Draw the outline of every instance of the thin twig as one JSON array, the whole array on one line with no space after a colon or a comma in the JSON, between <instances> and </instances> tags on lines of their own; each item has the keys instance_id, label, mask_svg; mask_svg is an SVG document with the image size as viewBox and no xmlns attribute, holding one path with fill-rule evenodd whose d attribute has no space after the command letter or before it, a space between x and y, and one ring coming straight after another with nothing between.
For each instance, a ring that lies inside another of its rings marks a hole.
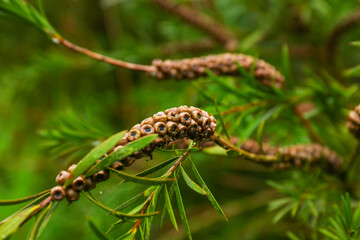
<instances>
[{"instance_id":1,"label":"thin twig","mask_svg":"<svg viewBox=\"0 0 360 240\"><path fill-rule=\"evenodd\" d=\"M194 9L187 6L174 3L168 0L149 0L163 9L173 14L181 19L198 28L209 35L213 38L220 43L224 45L225 49L231 51L236 49L238 41L230 31L224 26L198 11Z\"/></svg>"},{"instance_id":2,"label":"thin twig","mask_svg":"<svg viewBox=\"0 0 360 240\"><path fill-rule=\"evenodd\" d=\"M150 65L144 65L131 63L124 61L123 61L106 56L92 51L83 47L81 47L72 43L58 35L52 35L51 37L57 42L62 45L74 51L88 56L99 61L102 61L111 65L117 66L133 70L140 71L151 72L155 70L155 67L154 67Z\"/></svg>"},{"instance_id":3,"label":"thin twig","mask_svg":"<svg viewBox=\"0 0 360 240\"><path fill-rule=\"evenodd\" d=\"M227 150L233 150L237 152L238 152L239 156L247 160L263 163L267 163L271 162L271 163L275 162L279 162L281 160L275 155L263 155L253 154L241 149L226 141L219 136L217 135L213 135L211 138L216 144L223 148Z\"/></svg>"},{"instance_id":4,"label":"thin twig","mask_svg":"<svg viewBox=\"0 0 360 240\"><path fill-rule=\"evenodd\" d=\"M304 117L302 111L297 107L299 106L295 106L293 109L300 121L304 126L306 130L307 131L309 136L312 141L317 143L322 144L323 142L319 136L315 131L310 122Z\"/></svg>"},{"instance_id":5,"label":"thin twig","mask_svg":"<svg viewBox=\"0 0 360 240\"><path fill-rule=\"evenodd\" d=\"M178 158L178 159L173 165L161 178L168 178L180 165L189 155L191 153L191 149L188 149L182 156ZM146 200L144 205L140 212L140 214L144 214L151 202L157 189L150 194ZM132 229L132 233L133 232L139 227L141 222L141 218L139 218Z\"/></svg>"}]
</instances>

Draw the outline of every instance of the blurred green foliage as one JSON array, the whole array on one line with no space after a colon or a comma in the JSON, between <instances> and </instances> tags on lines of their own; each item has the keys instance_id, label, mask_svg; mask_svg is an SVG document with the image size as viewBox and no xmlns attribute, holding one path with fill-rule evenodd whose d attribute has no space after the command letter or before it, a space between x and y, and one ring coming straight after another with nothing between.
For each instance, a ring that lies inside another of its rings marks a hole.
<instances>
[{"instance_id":1,"label":"blurred green foliage","mask_svg":"<svg viewBox=\"0 0 360 240\"><path fill-rule=\"evenodd\" d=\"M150 115L164 109L185 104L201 107L216 115L215 96L220 112L252 102L266 102L247 110L223 116L227 133L242 138L261 138L276 146L310 142L307 132L294 113L293 105L310 100L316 107L305 115L323 141L341 155L348 162L357 143L348 132L345 125L346 113L360 102L358 71L360 49L348 43L359 40L360 26L356 25L342 35L332 60L328 56L328 42L333 30L343 19L359 10L357 0L255 0L251 1L215 0L178 1L193 7L222 23L235 33L240 42L237 51L257 56L271 63L287 75L285 90L267 89L249 78L211 77L194 82L172 80L159 82L141 73L115 67L87 58L55 44L31 25L39 24L38 18L28 18L29 25L10 17L6 11L0 11L0 124L1 128L0 141L0 200L26 196L51 187L59 170L80 159L101 141L115 133L128 128ZM358 209L355 215L351 215L350 197L342 199L346 219L342 220L342 211L335 207L336 216L330 208L348 190L336 177L330 176L320 170L291 170L279 173L251 163L232 158L195 153L192 157L203 178L230 220L226 223L215 211L204 196L197 195L182 182L179 183L193 239L348 239L346 229L352 229L354 238L358 240ZM43 10L51 25L40 21L40 26L45 27L80 45L112 57L135 63L148 64L155 58L182 58L223 52L221 45L204 52L176 52L177 43L197 41L210 37L160 9L147 0L127 0L71 1L65 0L60 3L53 1L43 1ZM83 196L79 202L70 205L60 204L43 234L43 239L99 239L89 227L105 232L117 218L106 215ZM114 176L105 184L101 184L93 192L96 198L108 205L117 206L147 188L139 184L128 183L119 185L120 180ZM166 218L160 230L160 219L154 219L152 239L184 239L187 235L181 226L178 233L173 228L170 219ZM175 155L157 151L153 161L137 161L128 171L136 173ZM358 185L360 161L359 156L348 177L352 198L359 199ZM35 220L30 220L12 239L25 239ZM4 219L19 208L1 206L0 219ZM116 228L111 232L111 236L121 236L131 225ZM175 53L168 55L164 49L170 42ZM273 188L282 193L281 198L276 198ZM344 234L337 227L343 223ZM37 1L28 1L36 7ZM184 163L185 170L192 166ZM88 223L87 216L95 220ZM268 203L273 211L266 210ZM219 123L219 133L224 132Z\"/></svg>"}]
</instances>

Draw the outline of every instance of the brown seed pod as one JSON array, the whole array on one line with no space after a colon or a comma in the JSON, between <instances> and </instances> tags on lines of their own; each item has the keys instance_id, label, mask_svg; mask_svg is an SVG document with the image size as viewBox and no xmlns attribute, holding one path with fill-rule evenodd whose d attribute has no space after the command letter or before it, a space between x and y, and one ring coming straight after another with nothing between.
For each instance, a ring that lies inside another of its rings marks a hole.
<instances>
[{"instance_id":1,"label":"brown seed pod","mask_svg":"<svg viewBox=\"0 0 360 240\"><path fill-rule=\"evenodd\" d=\"M68 189L67 187L65 191L66 193L66 197L69 203L76 201L79 199L79 192L76 191L70 187L68 187Z\"/></svg>"},{"instance_id":2,"label":"brown seed pod","mask_svg":"<svg viewBox=\"0 0 360 240\"><path fill-rule=\"evenodd\" d=\"M347 126L349 130L353 135L356 139L360 140L360 105L358 105L352 112L351 110L348 117Z\"/></svg>"},{"instance_id":3,"label":"brown seed pod","mask_svg":"<svg viewBox=\"0 0 360 240\"><path fill-rule=\"evenodd\" d=\"M92 177L93 181L97 183L105 181L110 177L110 175L109 171L105 169L106 170L101 170L93 175Z\"/></svg>"},{"instance_id":4,"label":"brown seed pod","mask_svg":"<svg viewBox=\"0 0 360 240\"><path fill-rule=\"evenodd\" d=\"M70 176L70 173L66 171L62 170L57 176L56 178L56 182L60 185L61 185L61 186L65 184L66 179Z\"/></svg>"},{"instance_id":5,"label":"brown seed pod","mask_svg":"<svg viewBox=\"0 0 360 240\"><path fill-rule=\"evenodd\" d=\"M131 165L136 159L135 157L129 156L130 157L126 157L123 161L122 159L122 162L126 167Z\"/></svg>"},{"instance_id":6,"label":"brown seed pod","mask_svg":"<svg viewBox=\"0 0 360 240\"><path fill-rule=\"evenodd\" d=\"M51 189L51 200L54 201L60 201L64 199L65 197L65 191L63 187L59 186L56 186Z\"/></svg>"},{"instance_id":7,"label":"brown seed pod","mask_svg":"<svg viewBox=\"0 0 360 240\"><path fill-rule=\"evenodd\" d=\"M179 120L179 115L177 111L171 111L170 113L169 111L167 115L168 119L169 120L174 122L178 122Z\"/></svg>"},{"instance_id":8,"label":"brown seed pod","mask_svg":"<svg viewBox=\"0 0 360 240\"><path fill-rule=\"evenodd\" d=\"M176 135L178 132L178 130L177 123L170 121L169 121L165 124L167 125L168 133L172 135Z\"/></svg>"},{"instance_id":9,"label":"brown seed pod","mask_svg":"<svg viewBox=\"0 0 360 240\"><path fill-rule=\"evenodd\" d=\"M155 132L159 134L160 135L165 135L167 132L167 125L163 122L156 122L154 126Z\"/></svg>"},{"instance_id":10,"label":"brown seed pod","mask_svg":"<svg viewBox=\"0 0 360 240\"><path fill-rule=\"evenodd\" d=\"M157 122L166 122L167 120L167 115L163 112L159 112L153 115L153 117L154 121Z\"/></svg>"},{"instance_id":11,"label":"brown seed pod","mask_svg":"<svg viewBox=\"0 0 360 240\"><path fill-rule=\"evenodd\" d=\"M114 162L111 166L111 168L115 169L119 171L124 169L124 164L122 162L118 161Z\"/></svg>"},{"instance_id":12,"label":"brown seed pod","mask_svg":"<svg viewBox=\"0 0 360 240\"><path fill-rule=\"evenodd\" d=\"M149 125L153 126L155 122L153 118L151 117L149 117L145 119L141 122L141 125L149 124Z\"/></svg>"},{"instance_id":13,"label":"brown seed pod","mask_svg":"<svg viewBox=\"0 0 360 240\"><path fill-rule=\"evenodd\" d=\"M127 140L130 142L135 140L141 137L141 134L139 130L137 129L133 129L129 131L127 135Z\"/></svg>"},{"instance_id":14,"label":"brown seed pod","mask_svg":"<svg viewBox=\"0 0 360 240\"><path fill-rule=\"evenodd\" d=\"M145 124L141 126L140 131L143 137L144 136L149 135L154 133L154 129L152 125L146 124Z\"/></svg>"},{"instance_id":15,"label":"brown seed pod","mask_svg":"<svg viewBox=\"0 0 360 240\"><path fill-rule=\"evenodd\" d=\"M75 169L77 165L76 164L72 164L68 169L69 174L70 173Z\"/></svg>"},{"instance_id":16,"label":"brown seed pod","mask_svg":"<svg viewBox=\"0 0 360 240\"><path fill-rule=\"evenodd\" d=\"M118 145L124 145L128 143L128 141L126 137L123 137L118 143Z\"/></svg>"},{"instance_id":17,"label":"brown seed pod","mask_svg":"<svg viewBox=\"0 0 360 240\"><path fill-rule=\"evenodd\" d=\"M84 189L85 189L86 185L86 182L84 178L80 176L78 177L77 178L73 180L72 184L72 188L76 191L80 191Z\"/></svg>"},{"instance_id":18,"label":"brown seed pod","mask_svg":"<svg viewBox=\"0 0 360 240\"><path fill-rule=\"evenodd\" d=\"M267 86L274 86L278 88L282 87L285 78L271 65L260 59L255 59L254 57L242 54L234 54L226 53L224 54L214 55L191 59L173 60L157 61L152 63L155 71L152 70L151 75L159 79L174 78L175 75L177 79L192 79L207 75L205 69L209 69L219 75L227 75L240 76L242 72L238 70L237 64L244 68L251 74L252 66L254 66L254 78L264 85ZM182 112L182 111L179 107L179 111Z\"/></svg>"},{"instance_id":19,"label":"brown seed pod","mask_svg":"<svg viewBox=\"0 0 360 240\"><path fill-rule=\"evenodd\" d=\"M96 183L97 182L93 181L92 177L88 177L84 180L86 181L86 185L85 190L88 191L89 191L95 188L96 187Z\"/></svg>"},{"instance_id":20,"label":"brown seed pod","mask_svg":"<svg viewBox=\"0 0 360 240\"><path fill-rule=\"evenodd\" d=\"M187 112L183 112L179 114L180 122L185 125L188 126L191 124L191 115Z\"/></svg>"},{"instance_id":21,"label":"brown seed pod","mask_svg":"<svg viewBox=\"0 0 360 240\"><path fill-rule=\"evenodd\" d=\"M191 116L193 120L194 120L199 124L201 124L203 119L203 115L202 115L201 111L195 110L191 112Z\"/></svg>"}]
</instances>

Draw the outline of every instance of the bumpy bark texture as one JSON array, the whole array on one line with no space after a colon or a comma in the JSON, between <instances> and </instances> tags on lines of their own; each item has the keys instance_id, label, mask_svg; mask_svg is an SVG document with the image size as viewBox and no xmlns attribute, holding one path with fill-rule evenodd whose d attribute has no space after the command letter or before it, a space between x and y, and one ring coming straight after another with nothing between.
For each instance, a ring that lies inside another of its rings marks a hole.
<instances>
[{"instance_id":1,"label":"bumpy bark texture","mask_svg":"<svg viewBox=\"0 0 360 240\"><path fill-rule=\"evenodd\" d=\"M158 79L167 79L172 78L180 80L183 79L192 79L208 75L207 74L207 69L218 75L223 75L242 76L238 66L241 66L246 72L254 74L254 78L267 87L272 85L281 88L284 82L284 78L281 73L276 70L273 66L260 59L256 59L251 56L239 54L224 53L226 54L212 55L208 56L177 60L161 60L157 59L152 62L154 70L149 72L150 75Z\"/></svg>"}]
</instances>

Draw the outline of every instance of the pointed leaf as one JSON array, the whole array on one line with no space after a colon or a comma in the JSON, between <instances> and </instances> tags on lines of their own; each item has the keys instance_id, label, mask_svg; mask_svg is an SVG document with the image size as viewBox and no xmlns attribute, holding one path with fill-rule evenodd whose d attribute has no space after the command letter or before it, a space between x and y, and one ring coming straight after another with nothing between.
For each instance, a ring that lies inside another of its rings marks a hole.
<instances>
[{"instance_id":1,"label":"pointed leaf","mask_svg":"<svg viewBox=\"0 0 360 240\"><path fill-rule=\"evenodd\" d=\"M0 200L0 205L12 205L22 203L27 201L38 197L46 194L50 192L50 189L49 189L47 190L46 190L42 192L26 197L17 199L5 200Z\"/></svg>"},{"instance_id":2,"label":"pointed leaf","mask_svg":"<svg viewBox=\"0 0 360 240\"><path fill-rule=\"evenodd\" d=\"M168 182L174 181L176 179L172 179L154 178L140 177L135 175L129 174L125 172L116 170L112 168L109 168L109 170L115 173L119 176L128 181L144 184L149 185L155 185L164 184Z\"/></svg>"},{"instance_id":3,"label":"pointed leaf","mask_svg":"<svg viewBox=\"0 0 360 240\"><path fill-rule=\"evenodd\" d=\"M179 158L177 157L173 157L175 158L172 158L161 163L153 167L136 174L136 176L140 176L141 177L149 175L163 168L169 164Z\"/></svg>"},{"instance_id":4,"label":"pointed leaf","mask_svg":"<svg viewBox=\"0 0 360 240\"><path fill-rule=\"evenodd\" d=\"M53 202L50 202L50 203L45 210L41 213L37 219L30 235L29 239L32 240L38 239L38 231L45 217L45 216L51 208L53 204Z\"/></svg>"},{"instance_id":5,"label":"pointed leaf","mask_svg":"<svg viewBox=\"0 0 360 240\"><path fill-rule=\"evenodd\" d=\"M112 239L108 237L95 222L92 218L88 217L88 223L90 228L96 237L101 240L107 240Z\"/></svg>"},{"instance_id":6,"label":"pointed leaf","mask_svg":"<svg viewBox=\"0 0 360 240\"><path fill-rule=\"evenodd\" d=\"M136 218L136 219L140 218L144 218L158 214L160 212L156 212L145 214L133 214L123 213L110 208L104 205L93 198L88 194L84 192L83 193L90 201L94 203L101 208L110 213L110 214L123 219L132 218Z\"/></svg>"},{"instance_id":7,"label":"pointed leaf","mask_svg":"<svg viewBox=\"0 0 360 240\"><path fill-rule=\"evenodd\" d=\"M217 112L218 118L225 134L230 141L230 137L228 133L224 122L220 112L218 106L216 99L214 97L214 104Z\"/></svg>"},{"instance_id":8,"label":"pointed leaf","mask_svg":"<svg viewBox=\"0 0 360 240\"><path fill-rule=\"evenodd\" d=\"M187 218L185 210L183 203L181 194L177 181L175 181L174 184L174 188L177 201L180 215L183 225L185 229L185 231L189 240L193 240L192 239L191 233Z\"/></svg>"},{"instance_id":9,"label":"pointed leaf","mask_svg":"<svg viewBox=\"0 0 360 240\"><path fill-rule=\"evenodd\" d=\"M91 168L85 175L87 177L92 175L101 170L106 168L116 161L121 160L139 150L140 150L148 145L156 139L157 135L153 134L154 135L145 136L138 139L125 145L121 148L104 158L92 167Z\"/></svg>"},{"instance_id":10,"label":"pointed leaf","mask_svg":"<svg viewBox=\"0 0 360 240\"><path fill-rule=\"evenodd\" d=\"M202 187L207 193L206 197L207 196L210 202L218 213L220 213L221 217L222 215L227 222L228 220L225 214L218 203L213 195L205 183L198 171L195 165L191 159L189 159L189 161L192 167L192 169L198 181Z\"/></svg>"},{"instance_id":11,"label":"pointed leaf","mask_svg":"<svg viewBox=\"0 0 360 240\"><path fill-rule=\"evenodd\" d=\"M180 166L181 172L184 179L187 185L193 190L198 193L203 195L207 195L207 192L203 189L190 178L185 171L182 166Z\"/></svg>"},{"instance_id":12,"label":"pointed leaf","mask_svg":"<svg viewBox=\"0 0 360 240\"><path fill-rule=\"evenodd\" d=\"M173 225L176 230L177 232L178 230L178 228L177 223L173 209L170 198L166 185L165 186L165 206L169 216L170 220L171 221Z\"/></svg>"},{"instance_id":13,"label":"pointed leaf","mask_svg":"<svg viewBox=\"0 0 360 240\"><path fill-rule=\"evenodd\" d=\"M76 167L71 173L68 180L65 182L65 186L69 186L75 178L83 174L91 168L96 162L96 161L102 157L117 144L118 141L124 136L126 132L124 131L123 131L112 136L103 142L95 148L88 153L77 165Z\"/></svg>"},{"instance_id":14,"label":"pointed leaf","mask_svg":"<svg viewBox=\"0 0 360 240\"><path fill-rule=\"evenodd\" d=\"M28 208L14 215L10 218L9 218L1 225L0 226L0 237L1 239L5 239L9 237L18 230L18 229L23 222L37 210L40 208L40 205L36 205Z\"/></svg>"}]
</instances>

